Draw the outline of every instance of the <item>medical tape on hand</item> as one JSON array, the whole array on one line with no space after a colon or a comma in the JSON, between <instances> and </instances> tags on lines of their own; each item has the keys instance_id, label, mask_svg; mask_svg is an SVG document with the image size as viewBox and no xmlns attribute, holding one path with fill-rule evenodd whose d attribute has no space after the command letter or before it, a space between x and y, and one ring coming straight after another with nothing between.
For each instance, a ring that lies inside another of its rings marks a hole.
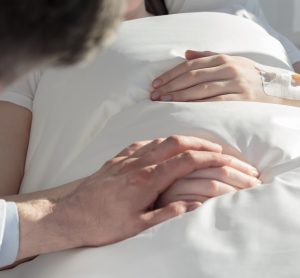
<instances>
[{"instance_id":1,"label":"medical tape on hand","mask_svg":"<svg viewBox=\"0 0 300 278\"><path fill-rule=\"evenodd\" d=\"M300 74L297 74L290 72L285 71L283 72L272 70L273 68L264 66L258 64L256 67L259 71L261 75L263 87L264 91L267 95L287 99L296 100L300 100Z\"/></svg>"}]
</instances>

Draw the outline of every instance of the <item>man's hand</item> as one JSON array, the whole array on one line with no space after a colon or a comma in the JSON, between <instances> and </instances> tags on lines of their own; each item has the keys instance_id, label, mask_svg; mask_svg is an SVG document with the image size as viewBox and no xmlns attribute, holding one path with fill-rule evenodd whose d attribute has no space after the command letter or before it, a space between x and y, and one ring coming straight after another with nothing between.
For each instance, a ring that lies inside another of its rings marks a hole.
<instances>
[{"instance_id":1,"label":"man's hand","mask_svg":"<svg viewBox=\"0 0 300 278\"><path fill-rule=\"evenodd\" d=\"M226 155L221 154L222 150L220 146L199 138L180 136L173 136L167 139L162 139L134 144L109 161L97 172L89 177L82 180L77 188L70 194L57 201L43 200L26 203L19 203L21 227L21 243L19 255L19 259L40 254L82 246L102 246L120 241L135 235L150 227L194 209L198 206L198 202L188 201L177 201L158 209L151 209L161 193L165 192L175 181L190 174L195 171L203 168L222 167L228 166L240 170L249 175L255 175L255 169L250 165ZM41 201L42 209L36 210L35 206L40 209L39 202Z\"/></svg>"},{"instance_id":2,"label":"man's hand","mask_svg":"<svg viewBox=\"0 0 300 278\"><path fill-rule=\"evenodd\" d=\"M104 165L102 169L84 181L75 193L68 200L72 209L70 213L76 212L77 216L86 211L90 217L84 217L84 227L88 227L91 232L82 244L96 246L110 244L132 236L152 226L184 213L195 207L195 202L183 201L179 200L157 210L150 210L161 193L167 190L176 180L202 168L217 167L228 165L252 175L254 170L251 166L231 157L221 154L221 147L199 138L174 136L164 140L158 140L135 144Z\"/></svg>"}]
</instances>

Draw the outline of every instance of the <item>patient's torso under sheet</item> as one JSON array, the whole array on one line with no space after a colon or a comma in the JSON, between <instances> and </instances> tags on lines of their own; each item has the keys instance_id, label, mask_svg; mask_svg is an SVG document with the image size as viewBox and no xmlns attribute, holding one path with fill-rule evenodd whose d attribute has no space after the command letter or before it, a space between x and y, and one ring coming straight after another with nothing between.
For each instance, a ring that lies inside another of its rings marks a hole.
<instances>
[{"instance_id":1,"label":"patient's torso under sheet","mask_svg":"<svg viewBox=\"0 0 300 278\"><path fill-rule=\"evenodd\" d=\"M148 278L239 277L248 278L300 277L300 266L297 260L300 256L300 160L300 109L286 106L243 102L192 103L154 103L149 100L150 84L154 77L182 61L182 55L186 49L208 50L244 55L268 65L290 69L284 50L278 41L268 36L262 28L247 20L217 13L205 13L188 15L178 15L127 22L123 25L113 46L98 56L95 62L84 68L49 71L45 73L39 85L34 105L32 132L22 191L29 192L50 188L93 173L107 160L134 141L179 134L198 136L210 139L223 144L227 144L242 152L246 159L262 171L265 183L261 186L210 200L196 211L157 226L133 238L118 244L101 248L72 250L39 257L33 261L1 274L2 278L63 277Z\"/></svg>"}]
</instances>

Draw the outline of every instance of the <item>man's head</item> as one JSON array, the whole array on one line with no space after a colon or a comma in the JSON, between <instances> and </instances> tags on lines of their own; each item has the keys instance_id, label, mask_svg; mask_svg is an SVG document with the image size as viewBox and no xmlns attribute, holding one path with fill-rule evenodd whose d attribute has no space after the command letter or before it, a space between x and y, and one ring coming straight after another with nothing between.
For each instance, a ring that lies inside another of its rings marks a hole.
<instances>
[{"instance_id":1,"label":"man's head","mask_svg":"<svg viewBox=\"0 0 300 278\"><path fill-rule=\"evenodd\" d=\"M64 65L76 63L81 60L93 49L105 42L115 28L122 15L123 0L2 0L0 4L0 79L1 85L6 85L29 70L37 66L49 64Z\"/></svg>"}]
</instances>

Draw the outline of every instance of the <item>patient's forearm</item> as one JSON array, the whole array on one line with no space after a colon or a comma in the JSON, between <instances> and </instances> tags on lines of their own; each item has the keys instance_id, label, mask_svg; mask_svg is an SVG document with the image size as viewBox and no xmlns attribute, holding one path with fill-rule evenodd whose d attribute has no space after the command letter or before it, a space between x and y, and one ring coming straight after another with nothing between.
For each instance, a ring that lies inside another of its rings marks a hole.
<instances>
[{"instance_id":1,"label":"patient's forearm","mask_svg":"<svg viewBox=\"0 0 300 278\"><path fill-rule=\"evenodd\" d=\"M294 106L299 107L300 107L300 100L291 100L285 99L283 104L286 105ZM293 64L294 69L296 73L300 73L300 62L296 62L298 63ZM300 96L300 86L299 88L299 98Z\"/></svg>"},{"instance_id":2,"label":"patient's forearm","mask_svg":"<svg viewBox=\"0 0 300 278\"><path fill-rule=\"evenodd\" d=\"M285 105L291 106L300 107L300 100L294 100L282 99L280 104Z\"/></svg>"}]
</instances>

